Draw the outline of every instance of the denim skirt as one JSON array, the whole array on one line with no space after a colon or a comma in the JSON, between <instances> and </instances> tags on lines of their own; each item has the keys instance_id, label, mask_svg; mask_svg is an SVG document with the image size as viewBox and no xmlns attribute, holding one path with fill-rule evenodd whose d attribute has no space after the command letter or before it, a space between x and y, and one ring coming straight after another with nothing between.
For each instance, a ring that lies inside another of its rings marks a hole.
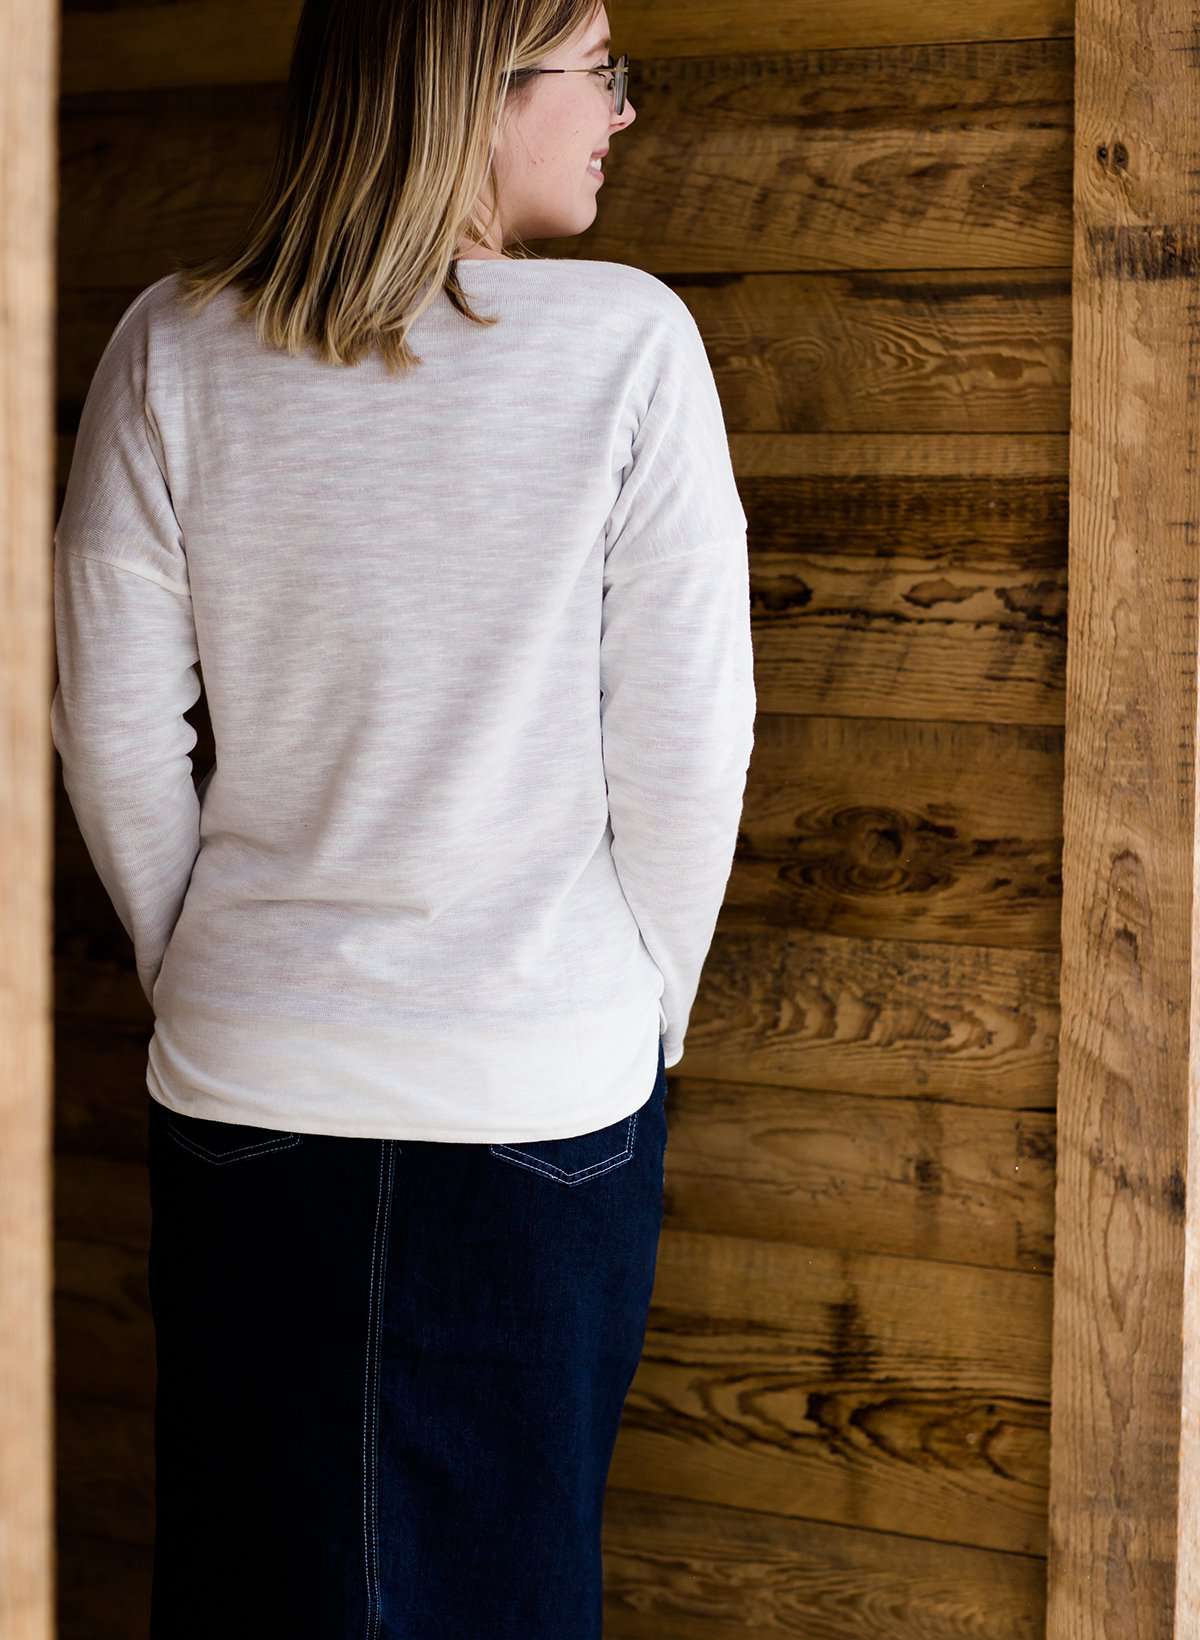
<instances>
[{"instance_id":1,"label":"denim skirt","mask_svg":"<svg viewBox=\"0 0 1200 1640\"><path fill-rule=\"evenodd\" d=\"M150 1630L152 1640L571 1640L599 1640L602 1633L601 1533L605 1487L624 1403L643 1349L663 1213L667 1080L661 1043L650 1097L628 1117L583 1136L506 1144L433 1142L290 1133L176 1114L147 1095L151 1218L148 1276L155 1343L155 1531Z\"/></svg>"}]
</instances>

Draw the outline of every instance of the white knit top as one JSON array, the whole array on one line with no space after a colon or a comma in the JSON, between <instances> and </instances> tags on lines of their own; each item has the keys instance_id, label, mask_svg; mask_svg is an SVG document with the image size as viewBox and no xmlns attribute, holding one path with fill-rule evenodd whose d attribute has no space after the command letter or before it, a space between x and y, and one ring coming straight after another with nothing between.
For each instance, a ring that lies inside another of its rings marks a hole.
<instances>
[{"instance_id":1,"label":"white knit top","mask_svg":"<svg viewBox=\"0 0 1200 1640\"><path fill-rule=\"evenodd\" d=\"M477 328L440 293L408 333L421 365L391 376L376 354L349 368L262 347L229 290L198 315L184 310L174 273L143 289L122 315L90 382L55 540L55 618L59 679L51 720L66 789L92 859L127 933L155 1022L146 1077L150 1096L181 1113L308 1133L489 1143L568 1136L616 1122L650 1097L662 1032L666 1065L676 1065L732 863L755 722L746 529L710 362L687 304L654 275L599 260L475 260L457 264L472 305L500 323ZM217 762L192 779L199 666L213 726Z\"/></svg>"}]
</instances>

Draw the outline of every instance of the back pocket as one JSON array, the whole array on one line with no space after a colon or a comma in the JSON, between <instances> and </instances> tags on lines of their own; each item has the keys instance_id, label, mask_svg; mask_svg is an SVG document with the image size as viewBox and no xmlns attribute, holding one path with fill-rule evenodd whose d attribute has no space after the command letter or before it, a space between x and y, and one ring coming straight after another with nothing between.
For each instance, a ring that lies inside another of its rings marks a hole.
<instances>
[{"instance_id":1,"label":"back pocket","mask_svg":"<svg viewBox=\"0 0 1200 1640\"><path fill-rule=\"evenodd\" d=\"M295 1148L301 1144L304 1134L233 1123L182 1114L160 1104L166 1129L176 1144L200 1160L212 1165L224 1165L247 1161Z\"/></svg>"},{"instance_id":2,"label":"back pocket","mask_svg":"<svg viewBox=\"0 0 1200 1640\"><path fill-rule=\"evenodd\" d=\"M492 1155L563 1186L578 1186L612 1171L628 1162L634 1154L640 1110L610 1125L581 1135L512 1144L491 1144L487 1147Z\"/></svg>"}]
</instances>

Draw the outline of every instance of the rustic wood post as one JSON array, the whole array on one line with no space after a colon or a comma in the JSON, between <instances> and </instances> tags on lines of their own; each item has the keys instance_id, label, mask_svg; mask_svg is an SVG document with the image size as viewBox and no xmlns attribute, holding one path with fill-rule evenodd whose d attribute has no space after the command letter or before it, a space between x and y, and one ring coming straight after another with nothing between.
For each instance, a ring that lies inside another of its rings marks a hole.
<instances>
[{"instance_id":1,"label":"rustic wood post","mask_svg":"<svg viewBox=\"0 0 1200 1640\"><path fill-rule=\"evenodd\" d=\"M49 0L0 0L0 367L5 401L0 414L0 474L4 482L0 539L0 1301L0 1632L9 1640L48 1640L54 1626L51 1159L52 1155L51 921L52 767L47 715L51 693L51 508L53 500L52 334L55 280L58 7Z\"/></svg>"},{"instance_id":2,"label":"rustic wood post","mask_svg":"<svg viewBox=\"0 0 1200 1640\"><path fill-rule=\"evenodd\" d=\"M1076 22L1074 317L1061 995L1063 1013L1059 1076L1048 1625L1051 1640L1186 1640L1200 1633L1200 1430L1200 1151L1195 1094L1198 1031L1196 863L1197 568L1200 557L1200 78L1200 13L1178 0L1079 0Z\"/></svg>"}]
</instances>

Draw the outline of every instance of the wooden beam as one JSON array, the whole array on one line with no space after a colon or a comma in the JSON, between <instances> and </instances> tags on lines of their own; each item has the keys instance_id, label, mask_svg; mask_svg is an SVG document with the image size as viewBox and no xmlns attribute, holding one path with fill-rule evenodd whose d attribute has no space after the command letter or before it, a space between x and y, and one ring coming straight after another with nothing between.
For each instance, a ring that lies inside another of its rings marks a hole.
<instances>
[{"instance_id":1,"label":"wooden beam","mask_svg":"<svg viewBox=\"0 0 1200 1640\"><path fill-rule=\"evenodd\" d=\"M836 6L798 5L795 0L757 0L750 6L732 0L619 0L609 9L618 51L627 51L635 62L656 56L709 57L718 41L722 52L794 54L810 50L1071 37L1072 0L922 0L921 5L903 5L894 0L840 0ZM256 0L251 13L242 0L174 0L168 5L133 3L68 8L63 18L63 92L210 84L231 85L285 80L301 0Z\"/></svg>"},{"instance_id":2,"label":"wooden beam","mask_svg":"<svg viewBox=\"0 0 1200 1640\"><path fill-rule=\"evenodd\" d=\"M51 0L0 0L0 520L0 1026L0 1632L9 1640L48 1640L54 1625L51 1101L50 839L52 834L49 706L52 690L50 510L53 494L53 349L58 8Z\"/></svg>"},{"instance_id":3,"label":"wooden beam","mask_svg":"<svg viewBox=\"0 0 1200 1640\"><path fill-rule=\"evenodd\" d=\"M1053 1640L1184 1639L1200 1632L1200 1429L1200 1145L1194 1106L1198 1032L1196 867L1197 549L1200 538L1200 463L1197 459L1200 232L1197 217L1198 134L1196 14L1182 0L1078 0L1076 38L1074 350L1065 744L1064 849L1048 1634Z\"/></svg>"}]
</instances>

